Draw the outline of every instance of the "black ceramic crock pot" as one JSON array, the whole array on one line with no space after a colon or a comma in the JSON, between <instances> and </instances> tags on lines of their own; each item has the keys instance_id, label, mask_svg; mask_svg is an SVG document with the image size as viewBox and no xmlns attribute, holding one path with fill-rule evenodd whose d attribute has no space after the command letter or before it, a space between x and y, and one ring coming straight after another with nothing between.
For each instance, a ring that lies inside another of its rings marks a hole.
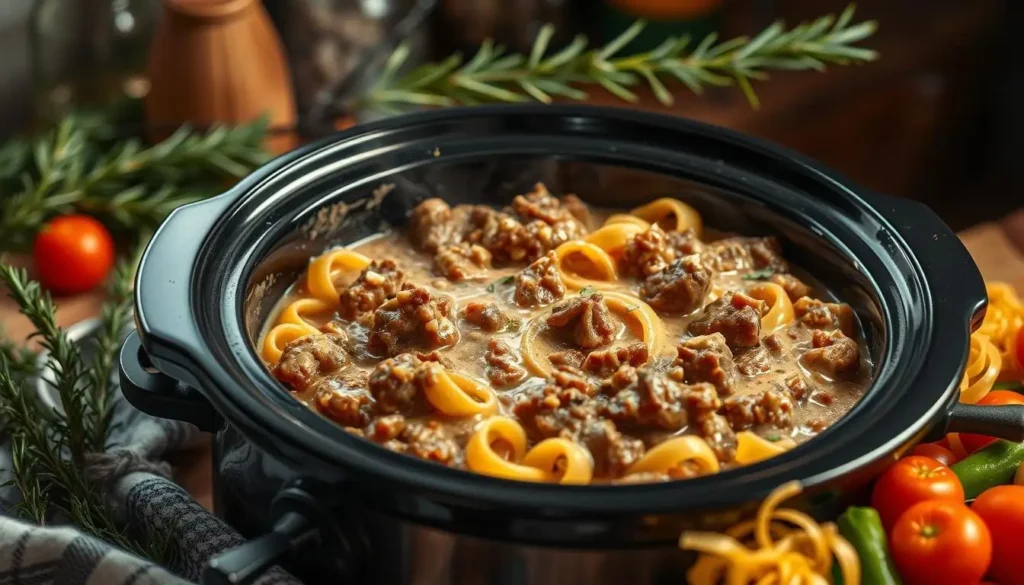
<instances>
[{"instance_id":1,"label":"black ceramic crock pot","mask_svg":"<svg viewBox=\"0 0 1024 585\"><path fill-rule=\"evenodd\" d=\"M254 542L214 560L208 581L246 581L279 561L309 581L394 584L500 583L529 584L679 583L691 557L675 548L682 529L720 529L749 513L770 490L787 480L799 479L807 489L795 504L824 519L861 495L865 484L912 444L950 429L996 431L1021 441L1018 410L957 406L958 385L968 353L970 331L981 319L987 296L979 272L955 234L922 204L870 194L795 153L722 129L680 119L621 110L574 106L513 106L447 110L396 118L356 128L274 160L223 195L176 210L155 235L140 265L136 291L137 332L127 340L121 357L123 391L132 403L150 414L189 421L215 434L215 510ZM772 460L711 476L673 483L574 487L511 482L455 470L391 452L354 436L292 399L261 364L253 345L275 300L325 246L352 242L404 221L409 210L425 197L500 205L538 181L557 193L574 193L597 205L627 208L666 194L688 201L714 227L744 234L779 236L787 258L813 273L833 294L854 306L868 342L874 370L871 388L847 416L810 442Z\"/></svg>"}]
</instances>

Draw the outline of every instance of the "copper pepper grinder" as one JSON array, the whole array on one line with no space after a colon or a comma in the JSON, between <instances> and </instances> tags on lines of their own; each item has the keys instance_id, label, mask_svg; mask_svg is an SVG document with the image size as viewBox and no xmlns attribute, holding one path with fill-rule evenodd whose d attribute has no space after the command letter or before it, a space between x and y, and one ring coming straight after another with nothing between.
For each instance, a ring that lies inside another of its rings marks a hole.
<instances>
[{"instance_id":1,"label":"copper pepper grinder","mask_svg":"<svg viewBox=\"0 0 1024 585\"><path fill-rule=\"evenodd\" d=\"M166 0L163 18L157 30L148 64L151 87L145 101L145 112L152 139L163 139L178 126L187 123L199 127L207 127L214 124L237 124L251 121L266 113L273 129L294 129L298 123L295 101L288 65L281 41L261 2L257 0ZM276 131L266 145L275 154L297 147L297 133Z\"/></svg>"}]
</instances>

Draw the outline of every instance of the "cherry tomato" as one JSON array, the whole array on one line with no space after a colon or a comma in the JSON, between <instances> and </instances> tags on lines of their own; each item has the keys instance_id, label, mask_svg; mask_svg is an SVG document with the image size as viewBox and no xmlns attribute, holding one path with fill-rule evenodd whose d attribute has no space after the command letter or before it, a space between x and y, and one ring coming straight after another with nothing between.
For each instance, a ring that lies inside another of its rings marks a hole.
<instances>
[{"instance_id":1,"label":"cherry tomato","mask_svg":"<svg viewBox=\"0 0 1024 585\"><path fill-rule=\"evenodd\" d=\"M987 405L1024 404L1024 396L1016 392L1008 390L993 390L980 400L979 399L978 404ZM968 453L972 453L995 441L996 438L976 434L960 433L960 439Z\"/></svg>"},{"instance_id":2,"label":"cherry tomato","mask_svg":"<svg viewBox=\"0 0 1024 585\"><path fill-rule=\"evenodd\" d=\"M899 460L878 479L873 490L871 504L878 512L885 528L890 531L902 513L917 503L928 500L941 500L963 504L965 496L963 488L957 476L947 467L931 458L918 455L913 455Z\"/></svg>"},{"instance_id":3,"label":"cherry tomato","mask_svg":"<svg viewBox=\"0 0 1024 585\"><path fill-rule=\"evenodd\" d=\"M991 534L993 546L992 562L988 574L1002 585L1024 585L1024 506L1024 486L1014 485L1006 485L992 488L982 493L972 504L971 509L983 519Z\"/></svg>"},{"instance_id":4,"label":"cherry tomato","mask_svg":"<svg viewBox=\"0 0 1024 585\"><path fill-rule=\"evenodd\" d=\"M35 239L33 253L36 269L42 286L58 295L75 294L93 289L103 281L114 264L115 258L113 239L108 231L99 221L85 215L69 215L56 218L45 225Z\"/></svg>"},{"instance_id":5,"label":"cherry tomato","mask_svg":"<svg viewBox=\"0 0 1024 585\"><path fill-rule=\"evenodd\" d=\"M934 500L917 503L906 511L897 521L890 535L890 549L896 566L907 585L974 585L985 575L992 557L992 537L982 518L962 503Z\"/></svg>"},{"instance_id":6,"label":"cherry tomato","mask_svg":"<svg viewBox=\"0 0 1024 585\"><path fill-rule=\"evenodd\" d=\"M916 446L911 450L910 455L917 455L931 458L946 466L951 465L959 460L949 448L945 447L938 443L923 443Z\"/></svg>"}]
</instances>

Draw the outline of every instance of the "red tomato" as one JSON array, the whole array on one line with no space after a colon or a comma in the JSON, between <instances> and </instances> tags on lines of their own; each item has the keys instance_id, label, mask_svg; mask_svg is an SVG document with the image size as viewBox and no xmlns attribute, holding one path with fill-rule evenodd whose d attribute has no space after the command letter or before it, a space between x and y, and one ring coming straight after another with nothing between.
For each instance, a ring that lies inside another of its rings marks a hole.
<instances>
[{"instance_id":1,"label":"red tomato","mask_svg":"<svg viewBox=\"0 0 1024 585\"><path fill-rule=\"evenodd\" d=\"M911 450L910 455L917 455L931 458L948 467L959 460L950 449L938 443L923 443L916 446Z\"/></svg>"},{"instance_id":2,"label":"red tomato","mask_svg":"<svg viewBox=\"0 0 1024 585\"><path fill-rule=\"evenodd\" d=\"M908 509L897 521L890 535L890 549L896 566L906 585L974 585L985 575L992 557L992 537L982 518L962 503L935 500L921 502Z\"/></svg>"},{"instance_id":3,"label":"red tomato","mask_svg":"<svg viewBox=\"0 0 1024 585\"><path fill-rule=\"evenodd\" d=\"M1024 507L1024 486L1012 485L1005 485L991 488L980 495L970 508L983 519L991 534L993 543L993 555L989 575L1003 585L1024 585Z\"/></svg>"},{"instance_id":4,"label":"red tomato","mask_svg":"<svg viewBox=\"0 0 1024 585\"><path fill-rule=\"evenodd\" d=\"M989 405L1024 404L1024 396L1016 392L1008 390L993 390L980 400L979 399L978 404ZM996 438L976 434L960 433L960 439L968 453L972 453L995 441Z\"/></svg>"},{"instance_id":5,"label":"red tomato","mask_svg":"<svg viewBox=\"0 0 1024 585\"><path fill-rule=\"evenodd\" d=\"M883 474L876 483L873 490L871 504L878 512L886 529L890 531L902 513L917 503L928 500L940 500L963 504L965 497L963 487L955 474L947 467L931 458L918 455L913 455L901 459Z\"/></svg>"},{"instance_id":6,"label":"red tomato","mask_svg":"<svg viewBox=\"0 0 1024 585\"><path fill-rule=\"evenodd\" d=\"M103 224L88 216L80 215L69 215L56 218L45 225L35 239L33 253L36 268L41 285L56 294L74 294L91 290L102 282L114 264L115 258L113 238Z\"/></svg>"},{"instance_id":7,"label":"red tomato","mask_svg":"<svg viewBox=\"0 0 1024 585\"><path fill-rule=\"evenodd\" d=\"M1018 371L1024 373L1024 325L1018 331L1016 337L1016 355L1018 366Z\"/></svg>"}]
</instances>

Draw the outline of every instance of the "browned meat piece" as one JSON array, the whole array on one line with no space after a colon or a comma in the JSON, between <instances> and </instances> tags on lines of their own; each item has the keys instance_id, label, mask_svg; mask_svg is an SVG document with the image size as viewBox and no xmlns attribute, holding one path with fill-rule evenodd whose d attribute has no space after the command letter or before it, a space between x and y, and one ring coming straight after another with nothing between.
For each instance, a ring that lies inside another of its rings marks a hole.
<instances>
[{"instance_id":1,"label":"browned meat piece","mask_svg":"<svg viewBox=\"0 0 1024 585\"><path fill-rule=\"evenodd\" d=\"M368 337L368 347L371 352L392 356L411 349L425 348L434 349L454 344L458 339L458 332L451 320L452 300L448 297L433 298L430 292L423 288L407 288L379 307L374 314L373 324Z\"/></svg>"},{"instance_id":2,"label":"browned meat piece","mask_svg":"<svg viewBox=\"0 0 1024 585\"><path fill-rule=\"evenodd\" d=\"M562 197L562 206L577 220L585 226L589 225L590 217L589 207L575 194L570 194Z\"/></svg>"},{"instance_id":3,"label":"browned meat piece","mask_svg":"<svg viewBox=\"0 0 1024 585\"><path fill-rule=\"evenodd\" d=\"M338 371L348 364L350 358L344 348L346 336L336 333L309 335L295 340L287 344L280 359L272 371L273 376L296 391L304 390L316 382L318 378Z\"/></svg>"},{"instance_id":4,"label":"browned meat piece","mask_svg":"<svg viewBox=\"0 0 1024 585\"><path fill-rule=\"evenodd\" d=\"M510 322L509 317L497 307L495 303L477 301L473 301L466 304L463 314L465 319L472 324L487 332L496 332L501 330L508 326Z\"/></svg>"},{"instance_id":5,"label":"browned meat piece","mask_svg":"<svg viewBox=\"0 0 1024 585\"><path fill-rule=\"evenodd\" d=\"M830 392L823 390L818 390L811 395L810 400L824 406L831 406L835 401L835 395Z\"/></svg>"},{"instance_id":6,"label":"browned meat piece","mask_svg":"<svg viewBox=\"0 0 1024 585\"><path fill-rule=\"evenodd\" d=\"M411 214L408 225L408 231L410 239L417 248L430 253L436 252L440 247L461 242L468 225L469 217L472 206L458 206L454 209L441 199L432 198L423 201L414 208Z\"/></svg>"},{"instance_id":7,"label":"browned meat piece","mask_svg":"<svg viewBox=\"0 0 1024 585\"><path fill-rule=\"evenodd\" d=\"M796 277L790 274L782 273L776 273L771 276L769 281L782 287L786 292L792 302L795 302L802 298L812 294L812 289Z\"/></svg>"},{"instance_id":8,"label":"browned meat piece","mask_svg":"<svg viewBox=\"0 0 1024 585\"><path fill-rule=\"evenodd\" d=\"M662 272L677 258L677 251L671 244L668 236L657 224L653 224L645 231L634 235L627 242L619 262L619 267L623 274L634 277L643 278Z\"/></svg>"},{"instance_id":9,"label":"browned meat piece","mask_svg":"<svg viewBox=\"0 0 1024 585\"><path fill-rule=\"evenodd\" d=\"M603 301L603 296L599 293L594 293L589 296L580 296L563 302L556 306L546 322L548 326L557 329L571 329L574 342L580 347L586 349L592 349L606 345L611 342L615 329L608 310Z\"/></svg>"},{"instance_id":10,"label":"browned meat piece","mask_svg":"<svg viewBox=\"0 0 1024 585\"><path fill-rule=\"evenodd\" d=\"M739 348L757 345L760 337L760 319L765 306L764 302L741 293L731 291L706 306L700 319L690 323L688 330L693 335L707 335L718 332L723 335L728 346L735 351Z\"/></svg>"},{"instance_id":11,"label":"browned meat piece","mask_svg":"<svg viewBox=\"0 0 1024 585\"><path fill-rule=\"evenodd\" d=\"M386 259L380 262L374 261L362 271L356 280L340 292L340 306L338 312L341 317L349 321L369 319L371 313L387 301L394 298L400 290L404 282L404 274L393 260Z\"/></svg>"},{"instance_id":12,"label":"browned meat piece","mask_svg":"<svg viewBox=\"0 0 1024 585\"><path fill-rule=\"evenodd\" d=\"M459 281L472 278L478 278L486 273L491 267L492 254L481 246L473 244L454 244L440 247L434 258L434 263L437 273L452 281Z\"/></svg>"},{"instance_id":13,"label":"browned meat piece","mask_svg":"<svg viewBox=\"0 0 1024 585\"><path fill-rule=\"evenodd\" d=\"M774 359L766 344L760 343L754 346L740 349L734 354L735 362L738 371L745 376L755 376L767 373L772 369Z\"/></svg>"},{"instance_id":14,"label":"browned meat piece","mask_svg":"<svg viewBox=\"0 0 1024 585\"><path fill-rule=\"evenodd\" d=\"M579 222L578 218L556 197L552 195L542 183L537 183L530 193L516 196L506 212L516 216L525 223L535 220L540 220L549 225L554 225L560 222ZM575 204L582 205L578 198L575 198Z\"/></svg>"},{"instance_id":15,"label":"browned meat piece","mask_svg":"<svg viewBox=\"0 0 1024 585\"><path fill-rule=\"evenodd\" d=\"M734 237L720 240L706 244L701 256L705 264L710 268L718 272L725 272L759 270L771 270L777 272L784 272L789 271L787 265L781 254L781 248L777 240L773 237L761 238Z\"/></svg>"},{"instance_id":16,"label":"browned meat piece","mask_svg":"<svg viewBox=\"0 0 1024 585\"><path fill-rule=\"evenodd\" d=\"M675 250L678 257L686 256L694 254L699 254L703 251L705 246L699 239L692 229L688 229L681 232L667 232L667 237L670 247Z\"/></svg>"},{"instance_id":17,"label":"browned meat piece","mask_svg":"<svg viewBox=\"0 0 1024 585\"><path fill-rule=\"evenodd\" d=\"M586 356L584 353L578 350L571 349L550 354L548 358L550 363L554 366L566 366L577 369L581 369Z\"/></svg>"},{"instance_id":18,"label":"browned meat piece","mask_svg":"<svg viewBox=\"0 0 1024 585\"><path fill-rule=\"evenodd\" d=\"M785 386L792 398L796 401L801 401L808 396L810 390L807 383L798 373L789 377L785 381Z\"/></svg>"},{"instance_id":19,"label":"browned meat piece","mask_svg":"<svg viewBox=\"0 0 1024 585\"><path fill-rule=\"evenodd\" d=\"M700 308L711 289L712 273L702 263L699 256L693 255L674 260L665 270L648 276L641 285L640 294L656 311L686 314Z\"/></svg>"},{"instance_id":20,"label":"browned meat piece","mask_svg":"<svg viewBox=\"0 0 1024 585\"><path fill-rule=\"evenodd\" d=\"M547 304L564 296L566 290L557 266L557 258L554 252L550 252L532 263L516 276L514 299L517 305L525 307L533 307Z\"/></svg>"},{"instance_id":21,"label":"browned meat piece","mask_svg":"<svg viewBox=\"0 0 1024 585\"><path fill-rule=\"evenodd\" d=\"M589 398L595 394L596 388L582 372L568 367L560 367L555 370L542 386L533 386L516 395L512 411L532 436L539 438L548 438L558 436L574 436L579 432L584 421L595 416L594 408L595 403Z\"/></svg>"},{"instance_id":22,"label":"browned meat piece","mask_svg":"<svg viewBox=\"0 0 1024 585\"><path fill-rule=\"evenodd\" d=\"M515 198L512 207L503 212L482 208L474 210L471 221L475 227L466 237L467 241L480 244L492 253L496 262L531 262L565 242L583 237L587 232L586 227L544 190Z\"/></svg>"},{"instance_id":23,"label":"browned meat piece","mask_svg":"<svg viewBox=\"0 0 1024 585\"><path fill-rule=\"evenodd\" d=\"M711 412L702 412L700 416L695 416L689 430L695 434L705 439L719 460L723 462L731 462L735 457L737 442L735 433L723 415Z\"/></svg>"},{"instance_id":24,"label":"browned meat piece","mask_svg":"<svg viewBox=\"0 0 1024 585\"><path fill-rule=\"evenodd\" d=\"M801 323L810 328L831 330L838 329L848 336L853 336L856 328L854 315L850 306L844 303L828 303L808 297L803 297L794 303L794 315Z\"/></svg>"},{"instance_id":25,"label":"browned meat piece","mask_svg":"<svg viewBox=\"0 0 1024 585\"><path fill-rule=\"evenodd\" d=\"M589 353L582 365L582 369L603 378L611 375L623 365L637 367L647 362L649 356L647 346L641 342L635 342L628 345L602 350L596 350Z\"/></svg>"},{"instance_id":26,"label":"browned meat piece","mask_svg":"<svg viewBox=\"0 0 1024 585\"><path fill-rule=\"evenodd\" d=\"M526 376L526 372L519 364L519 358L508 345L497 339L491 339L485 354L485 360L488 365L485 373L493 386L506 386L519 382Z\"/></svg>"},{"instance_id":27,"label":"browned meat piece","mask_svg":"<svg viewBox=\"0 0 1024 585\"><path fill-rule=\"evenodd\" d=\"M673 365L678 367L672 371L671 375L676 381L691 384L705 382L713 385L721 397L733 394L734 365L732 353L726 343L724 336L720 332L683 340L677 347L677 358Z\"/></svg>"},{"instance_id":28,"label":"browned meat piece","mask_svg":"<svg viewBox=\"0 0 1024 585\"><path fill-rule=\"evenodd\" d=\"M443 425L437 421L432 420L424 422L410 422L401 415L392 415L379 418L372 422L364 432L365 437L380 444L393 451L411 455L450 466L458 466L462 462L463 454L456 437Z\"/></svg>"},{"instance_id":29,"label":"browned meat piece","mask_svg":"<svg viewBox=\"0 0 1024 585\"><path fill-rule=\"evenodd\" d=\"M634 463L642 457L645 451L644 443L640 440L625 436L620 433L613 422L605 419L596 418L587 420L582 426L577 439L582 444L589 450L594 462L594 477L604 478L619 477Z\"/></svg>"},{"instance_id":30,"label":"browned meat piece","mask_svg":"<svg viewBox=\"0 0 1024 585\"><path fill-rule=\"evenodd\" d=\"M776 356L777 357L781 355L783 350L783 346L782 341L778 334L772 333L762 337L762 343L772 356Z\"/></svg>"},{"instance_id":31,"label":"browned meat piece","mask_svg":"<svg viewBox=\"0 0 1024 585\"><path fill-rule=\"evenodd\" d=\"M346 427L363 427L369 422L373 405L373 401L367 389L368 383L368 376L366 372L357 371L353 373L330 377L322 380L316 386L317 390L313 400L317 410L335 422Z\"/></svg>"},{"instance_id":32,"label":"browned meat piece","mask_svg":"<svg viewBox=\"0 0 1024 585\"><path fill-rule=\"evenodd\" d=\"M434 355L403 353L379 363L369 375L368 380L369 392L375 400L379 412L387 414L402 413L411 416L428 413L429 407L423 396L423 387L429 372L426 364L433 362L440 356Z\"/></svg>"},{"instance_id":33,"label":"browned meat piece","mask_svg":"<svg viewBox=\"0 0 1024 585\"><path fill-rule=\"evenodd\" d=\"M795 408L793 401L785 390L775 389L769 389L757 393L731 397L725 400L722 407L722 412L734 430L744 430L756 425L768 424L783 428L792 427L792 414Z\"/></svg>"},{"instance_id":34,"label":"browned meat piece","mask_svg":"<svg viewBox=\"0 0 1024 585\"><path fill-rule=\"evenodd\" d=\"M679 430L688 424L688 411L696 413L707 408L712 412L721 404L713 385L707 384L687 385L678 383L665 374L649 368L640 368L630 372L628 367L623 367L601 385L601 392L610 397L602 412L619 423L659 428L672 431ZM626 382L630 383L625 386L621 385Z\"/></svg>"},{"instance_id":35,"label":"browned meat piece","mask_svg":"<svg viewBox=\"0 0 1024 585\"><path fill-rule=\"evenodd\" d=\"M812 349L805 352L801 359L807 368L822 374L829 376L854 373L860 368L860 352L857 342L844 335L840 330L829 333L819 330L815 330L812 336Z\"/></svg>"}]
</instances>

